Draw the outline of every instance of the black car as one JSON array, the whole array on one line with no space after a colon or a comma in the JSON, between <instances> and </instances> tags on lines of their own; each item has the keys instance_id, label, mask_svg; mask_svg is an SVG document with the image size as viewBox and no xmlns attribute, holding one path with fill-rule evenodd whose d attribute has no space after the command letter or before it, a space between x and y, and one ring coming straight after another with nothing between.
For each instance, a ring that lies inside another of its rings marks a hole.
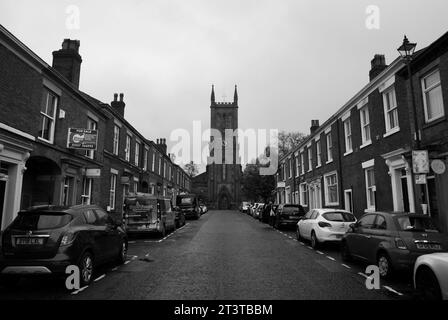
<instances>
[{"instance_id":1,"label":"black car","mask_svg":"<svg viewBox=\"0 0 448 320\"><path fill-rule=\"evenodd\" d=\"M274 228L279 229L282 227L293 227L295 228L299 220L306 214L305 211L301 205L293 204L280 204L277 209L276 214L274 221Z\"/></svg>"},{"instance_id":2,"label":"black car","mask_svg":"<svg viewBox=\"0 0 448 320\"><path fill-rule=\"evenodd\" d=\"M185 225L186 223L186 218L184 213L179 207L175 207L174 209L175 213L175 220L176 228L179 228Z\"/></svg>"},{"instance_id":3,"label":"black car","mask_svg":"<svg viewBox=\"0 0 448 320\"><path fill-rule=\"evenodd\" d=\"M184 214L187 219L193 218L194 219L198 220L201 216L201 210L199 205L199 201L198 197L194 194L182 194L177 196L176 201L176 207L178 207Z\"/></svg>"},{"instance_id":4,"label":"black car","mask_svg":"<svg viewBox=\"0 0 448 320\"><path fill-rule=\"evenodd\" d=\"M53 276L65 276L67 266L74 265L78 266L80 271L80 281L83 286L91 282L94 271L97 266L104 263L115 261L120 264L125 262L128 244L126 234L121 225L121 221L116 221L113 217L97 206L89 205L79 205L70 207L52 206L36 207L20 212L14 221L6 228L1 237L0 264L0 281L6 285L12 285L24 276L48 275Z\"/></svg>"},{"instance_id":5,"label":"black car","mask_svg":"<svg viewBox=\"0 0 448 320\"><path fill-rule=\"evenodd\" d=\"M273 210L273 205L271 204L268 204L264 205L263 209L259 217L260 221L264 223L269 223L270 219L271 210Z\"/></svg>"}]
</instances>

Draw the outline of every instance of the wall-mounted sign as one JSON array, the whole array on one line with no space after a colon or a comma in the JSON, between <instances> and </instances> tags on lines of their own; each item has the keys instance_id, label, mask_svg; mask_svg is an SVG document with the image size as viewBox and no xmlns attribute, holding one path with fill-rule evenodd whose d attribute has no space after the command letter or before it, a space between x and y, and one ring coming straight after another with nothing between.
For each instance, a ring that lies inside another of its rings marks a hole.
<instances>
[{"instance_id":1,"label":"wall-mounted sign","mask_svg":"<svg viewBox=\"0 0 448 320\"><path fill-rule=\"evenodd\" d=\"M128 184L126 185L130 184L130 177L128 176L121 176L120 180L121 184Z\"/></svg>"},{"instance_id":2,"label":"wall-mounted sign","mask_svg":"<svg viewBox=\"0 0 448 320\"><path fill-rule=\"evenodd\" d=\"M429 173L429 158L428 151L426 150L414 150L416 151L412 151L412 155L413 173L416 174L425 174Z\"/></svg>"},{"instance_id":3,"label":"wall-mounted sign","mask_svg":"<svg viewBox=\"0 0 448 320\"><path fill-rule=\"evenodd\" d=\"M418 185L425 185L427 182L427 178L426 174L416 174L415 177L415 183Z\"/></svg>"},{"instance_id":4,"label":"wall-mounted sign","mask_svg":"<svg viewBox=\"0 0 448 320\"><path fill-rule=\"evenodd\" d=\"M284 182L278 182L277 184L277 188L285 188L286 187L286 183Z\"/></svg>"},{"instance_id":5,"label":"wall-mounted sign","mask_svg":"<svg viewBox=\"0 0 448 320\"><path fill-rule=\"evenodd\" d=\"M95 169L87 169L86 172L86 176L89 177L100 177L101 175L101 169L97 168L99 169L93 168Z\"/></svg>"},{"instance_id":6,"label":"wall-mounted sign","mask_svg":"<svg viewBox=\"0 0 448 320\"><path fill-rule=\"evenodd\" d=\"M434 172L435 173L439 175L444 174L446 170L446 166L444 162L445 161L440 160L436 159L438 160L433 160L431 163L431 167Z\"/></svg>"},{"instance_id":7,"label":"wall-mounted sign","mask_svg":"<svg viewBox=\"0 0 448 320\"><path fill-rule=\"evenodd\" d=\"M97 150L98 130L85 129L69 128L68 133L67 148L71 149L86 150Z\"/></svg>"}]
</instances>

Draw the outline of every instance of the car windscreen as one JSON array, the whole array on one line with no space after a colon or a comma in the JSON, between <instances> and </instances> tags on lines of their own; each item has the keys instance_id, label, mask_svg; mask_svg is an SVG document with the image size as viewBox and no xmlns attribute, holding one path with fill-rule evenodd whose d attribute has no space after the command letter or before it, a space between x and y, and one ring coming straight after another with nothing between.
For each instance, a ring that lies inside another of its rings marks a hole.
<instances>
[{"instance_id":1,"label":"car windscreen","mask_svg":"<svg viewBox=\"0 0 448 320\"><path fill-rule=\"evenodd\" d=\"M299 209L301 208L297 206L284 206L283 209L282 213L284 214L291 215L302 215L304 214L303 210Z\"/></svg>"},{"instance_id":2,"label":"car windscreen","mask_svg":"<svg viewBox=\"0 0 448 320\"><path fill-rule=\"evenodd\" d=\"M180 205L192 205L194 202L194 197L181 197L183 198L178 198L177 200L177 204Z\"/></svg>"},{"instance_id":3,"label":"car windscreen","mask_svg":"<svg viewBox=\"0 0 448 320\"><path fill-rule=\"evenodd\" d=\"M344 212L330 212L323 214L323 216L326 220L334 222L353 222L356 220L354 216L352 214Z\"/></svg>"},{"instance_id":4,"label":"car windscreen","mask_svg":"<svg viewBox=\"0 0 448 320\"><path fill-rule=\"evenodd\" d=\"M397 220L400 230L404 231L408 231L413 232L411 231L420 232L439 232L432 222L430 218L422 216L423 217L417 217L405 216L403 217L398 217Z\"/></svg>"},{"instance_id":5,"label":"car windscreen","mask_svg":"<svg viewBox=\"0 0 448 320\"><path fill-rule=\"evenodd\" d=\"M51 229L55 229L60 228L68 224L73 219L72 215L65 213L50 213L34 212L32 213L20 213L11 225L11 228L19 230L28 230L33 231Z\"/></svg>"}]
</instances>

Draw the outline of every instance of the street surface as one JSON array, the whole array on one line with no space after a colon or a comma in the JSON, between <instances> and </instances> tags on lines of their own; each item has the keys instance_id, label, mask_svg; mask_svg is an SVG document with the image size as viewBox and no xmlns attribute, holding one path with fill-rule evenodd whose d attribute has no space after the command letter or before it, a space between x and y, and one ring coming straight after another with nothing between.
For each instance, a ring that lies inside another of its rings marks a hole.
<instances>
[{"instance_id":1,"label":"street surface","mask_svg":"<svg viewBox=\"0 0 448 320\"><path fill-rule=\"evenodd\" d=\"M252 300L277 299L284 300L307 299L412 299L412 289L409 275L405 275L388 282L382 281L380 290L368 290L365 285L365 265L357 263L344 264L341 260L337 246L326 246L316 251L310 248L308 244L297 241L293 230L278 231L244 214L234 211L210 211L198 220L187 221L187 225L163 239L141 237L130 239L127 264L117 267L113 265L104 266L99 269L91 285L78 291L71 292L66 290L62 280L24 279L13 289L0 288L0 299L187 299L248 299Z\"/></svg>"}]
</instances>

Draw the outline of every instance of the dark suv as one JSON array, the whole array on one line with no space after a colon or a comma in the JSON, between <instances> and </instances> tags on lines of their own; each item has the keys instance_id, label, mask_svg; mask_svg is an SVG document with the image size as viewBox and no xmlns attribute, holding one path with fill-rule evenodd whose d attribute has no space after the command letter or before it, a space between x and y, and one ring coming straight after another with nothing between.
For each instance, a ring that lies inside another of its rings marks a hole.
<instances>
[{"instance_id":1,"label":"dark suv","mask_svg":"<svg viewBox=\"0 0 448 320\"><path fill-rule=\"evenodd\" d=\"M293 204L280 204L276 211L276 215L274 219L274 226L277 230L282 227L296 227L298 222L306 213L301 205Z\"/></svg>"},{"instance_id":2,"label":"dark suv","mask_svg":"<svg viewBox=\"0 0 448 320\"><path fill-rule=\"evenodd\" d=\"M121 222L116 221L107 213L99 207L91 205L82 205L70 207L50 206L40 206L19 212L15 220L6 228L1 237L0 264L0 282L7 285L12 285L23 276L46 275L64 275L67 265L78 265L80 272L81 284L85 285L91 282L93 273L97 265L111 261L124 262L126 258L127 248L127 241L126 234L121 226Z\"/></svg>"}]
</instances>

